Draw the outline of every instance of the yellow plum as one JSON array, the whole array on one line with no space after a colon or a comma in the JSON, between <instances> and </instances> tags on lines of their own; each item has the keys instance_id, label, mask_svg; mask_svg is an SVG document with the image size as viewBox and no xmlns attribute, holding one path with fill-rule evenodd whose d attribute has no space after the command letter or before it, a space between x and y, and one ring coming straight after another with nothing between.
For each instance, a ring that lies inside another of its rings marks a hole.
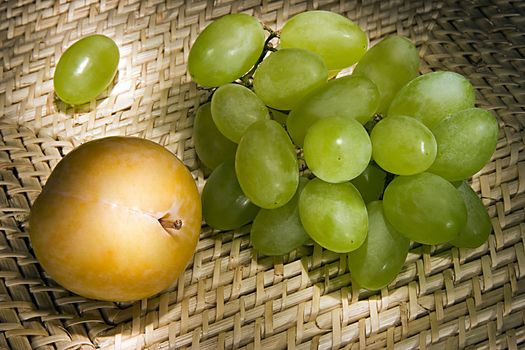
<instances>
[{"instance_id":1,"label":"yellow plum","mask_svg":"<svg viewBox=\"0 0 525 350\"><path fill-rule=\"evenodd\" d=\"M201 203L196 185L189 171L177 157L160 145L144 139L128 137L109 137L85 143L65 156L54 169L42 192L33 205L30 217L30 238L37 258L47 273L65 288L85 297L113 301L130 301L149 297L167 288L175 282L192 256L198 240L201 224Z\"/></svg>"}]
</instances>

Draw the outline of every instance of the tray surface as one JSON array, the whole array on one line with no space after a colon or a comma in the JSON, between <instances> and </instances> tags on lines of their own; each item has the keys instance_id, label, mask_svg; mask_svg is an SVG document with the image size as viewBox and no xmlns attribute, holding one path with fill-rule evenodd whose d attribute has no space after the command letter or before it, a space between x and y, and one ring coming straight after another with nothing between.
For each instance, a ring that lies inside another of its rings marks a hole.
<instances>
[{"instance_id":1,"label":"tray surface","mask_svg":"<svg viewBox=\"0 0 525 350\"><path fill-rule=\"evenodd\" d=\"M182 1L3 1L0 9L0 349L164 349L185 347L198 349L237 348L253 349L418 348L521 348L525 346L525 156L524 147L525 107L525 2L496 0L462 1L279 1ZM478 106L491 110L498 118L500 133L497 149L492 160L470 182L489 210L494 230L485 244L476 249L459 249L448 246L413 246L401 273L388 287L375 294L353 288L345 257L315 246L305 246L282 258L271 258L255 254L249 243L249 226L230 232L216 232L204 226L194 258L175 286L157 296L133 303L114 303L89 300L67 292L46 275L34 257L29 243L27 221L31 206L56 163L75 146L92 139L112 135L131 135L150 139L167 147L188 165L200 187L205 182L191 142L194 109L208 96L192 82L185 68L190 46L209 22L227 13L245 12L278 29L294 14L315 8L339 12L360 24L372 42L394 33L407 36L417 44L421 59L421 73L446 69L465 75L476 88ZM95 33L106 34L118 43L121 55L117 80L96 102L77 108L68 108L55 99L52 78L57 61L64 49L83 36Z\"/></svg>"}]
</instances>

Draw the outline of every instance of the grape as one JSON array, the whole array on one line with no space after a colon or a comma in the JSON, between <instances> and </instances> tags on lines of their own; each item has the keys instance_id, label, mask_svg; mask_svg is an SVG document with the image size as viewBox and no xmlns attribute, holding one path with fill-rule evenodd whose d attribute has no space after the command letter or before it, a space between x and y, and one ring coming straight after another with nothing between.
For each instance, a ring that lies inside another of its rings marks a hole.
<instances>
[{"instance_id":1,"label":"grape","mask_svg":"<svg viewBox=\"0 0 525 350\"><path fill-rule=\"evenodd\" d=\"M367 237L361 246L348 254L348 264L353 282L364 288L371 290L378 290L387 286L397 275L400 271L406 259L410 245L410 240L406 238L394 229L392 226L385 218L383 210L383 205L381 201L374 201L367 205L369 227Z\"/></svg>"},{"instance_id":2,"label":"grape","mask_svg":"<svg viewBox=\"0 0 525 350\"><path fill-rule=\"evenodd\" d=\"M368 203L380 199L383 192L385 185L386 177L386 173L381 169L377 166L371 163L359 176L355 178L351 181L353 185L357 188L361 195L365 203Z\"/></svg>"},{"instance_id":3,"label":"grape","mask_svg":"<svg viewBox=\"0 0 525 350\"><path fill-rule=\"evenodd\" d=\"M467 211L463 200L457 189L447 181L437 175L425 172L416 175L396 177L387 187L383 196L383 204L385 216L395 229L410 239L423 244L438 244L447 242L456 237L466 224L467 220Z\"/></svg>"},{"instance_id":4,"label":"grape","mask_svg":"<svg viewBox=\"0 0 525 350\"><path fill-rule=\"evenodd\" d=\"M270 118L268 110L262 101L249 89L241 85L235 84L227 84L218 88L213 95L211 102L211 111L213 120L221 133L233 142L238 143L241 137L249 126L257 121Z\"/></svg>"},{"instance_id":5,"label":"grape","mask_svg":"<svg viewBox=\"0 0 525 350\"><path fill-rule=\"evenodd\" d=\"M286 125L287 117L288 119L288 114L287 114L282 111L271 109L270 112L271 118L276 121L280 124L284 126Z\"/></svg>"},{"instance_id":6,"label":"grape","mask_svg":"<svg viewBox=\"0 0 525 350\"><path fill-rule=\"evenodd\" d=\"M308 129L318 120L329 117L339 117L349 119L355 119L363 125L372 118L379 104L379 93L376 86L369 79L362 77L348 76L329 81L302 99L290 113L287 120L287 128L295 144L299 146L303 145L305 135Z\"/></svg>"},{"instance_id":7,"label":"grape","mask_svg":"<svg viewBox=\"0 0 525 350\"><path fill-rule=\"evenodd\" d=\"M422 123L414 118L403 116L396 116L383 119L372 129L371 136L373 154L373 158L380 167L389 172L400 175L413 175L424 171L430 167L436 158L437 147L435 138L431 131Z\"/></svg>"},{"instance_id":8,"label":"grape","mask_svg":"<svg viewBox=\"0 0 525 350\"><path fill-rule=\"evenodd\" d=\"M98 34L85 37L76 42L67 49L62 55L56 67L54 75L54 88L57 95L63 102L73 105L78 105L89 102L94 99L109 86L116 74L119 60L119 49L113 40L103 35Z\"/></svg>"},{"instance_id":9,"label":"grape","mask_svg":"<svg viewBox=\"0 0 525 350\"><path fill-rule=\"evenodd\" d=\"M496 148L498 137L498 124L494 116L488 111L477 108L471 108L456 113L440 122L433 130L437 143L437 154L436 159L428 171L437 174L450 181L456 181L466 179L478 172L490 159Z\"/></svg>"},{"instance_id":10,"label":"grape","mask_svg":"<svg viewBox=\"0 0 525 350\"><path fill-rule=\"evenodd\" d=\"M287 21L281 31L280 40L281 47L286 48L299 48L308 50L319 54L325 62L329 70L338 70L350 66L356 62L364 55L368 45L368 40L365 34L360 27L349 19L336 13L325 11L308 11L296 15Z\"/></svg>"},{"instance_id":11,"label":"grape","mask_svg":"<svg viewBox=\"0 0 525 350\"><path fill-rule=\"evenodd\" d=\"M205 87L216 87L233 81L249 71L252 66L256 63L264 48L265 35L262 25L253 17L242 13L226 15L208 25L199 35L191 48L188 58L188 71L195 82Z\"/></svg>"},{"instance_id":12,"label":"grape","mask_svg":"<svg viewBox=\"0 0 525 350\"><path fill-rule=\"evenodd\" d=\"M367 77L377 85L380 95L380 104L378 109L378 113L386 113L391 102L396 93L407 83L417 76L419 65L419 57L418 52L414 44L406 38L398 36L390 36L381 41L368 50L355 67L352 74Z\"/></svg>"},{"instance_id":13,"label":"grape","mask_svg":"<svg viewBox=\"0 0 525 350\"><path fill-rule=\"evenodd\" d=\"M366 237L368 226L368 220L366 207L357 189L349 182L334 184L325 182L317 178L310 181L305 187L299 198L299 212L303 226L312 239L325 248L338 253L345 253L357 249L363 242Z\"/></svg>"},{"instance_id":14,"label":"grape","mask_svg":"<svg viewBox=\"0 0 525 350\"><path fill-rule=\"evenodd\" d=\"M414 117L421 121L431 129L439 123L444 118L453 113L468 108L474 107L475 97L474 89L468 80L459 74L452 72L447 72L441 71L424 74L412 80L399 91L392 101L387 114L388 117L403 115Z\"/></svg>"},{"instance_id":15,"label":"grape","mask_svg":"<svg viewBox=\"0 0 525 350\"><path fill-rule=\"evenodd\" d=\"M372 150L370 139L368 134L363 126L357 120L334 117L330 118L321 119L311 126L306 135L304 142L304 156L306 163L314 175L327 182L336 183L347 181L356 177L366 168L371 158Z\"/></svg>"},{"instance_id":16,"label":"grape","mask_svg":"<svg viewBox=\"0 0 525 350\"><path fill-rule=\"evenodd\" d=\"M202 192L203 217L207 224L214 228L222 230L230 230L238 228L252 221L260 210L245 196L240 187L235 172L235 168L233 158L221 164L215 168L207 180Z\"/></svg>"},{"instance_id":17,"label":"grape","mask_svg":"<svg viewBox=\"0 0 525 350\"><path fill-rule=\"evenodd\" d=\"M241 139L236 152L236 173L241 187L245 194L255 204L266 209L271 209L279 207L287 203L295 194L298 184L299 173L296 152L285 130L276 122L272 120L257 121L250 126Z\"/></svg>"},{"instance_id":18,"label":"grape","mask_svg":"<svg viewBox=\"0 0 525 350\"><path fill-rule=\"evenodd\" d=\"M225 161L225 160L234 158L236 149L236 144L232 142L222 135L215 125L212 119L211 112L210 103L207 103L200 106L197 111L194 122L193 131L193 140L196 153L199 158L204 165L212 170Z\"/></svg>"},{"instance_id":19,"label":"grape","mask_svg":"<svg viewBox=\"0 0 525 350\"><path fill-rule=\"evenodd\" d=\"M300 194L304 188L308 181L305 177L300 177L298 188L292 199L283 206L275 209L261 209L257 215L253 223L250 236L253 247L264 255L283 255L288 253L307 242L310 238L302 226L299 216L298 202Z\"/></svg>"},{"instance_id":20,"label":"grape","mask_svg":"<svg viewBox=\"0 0 525 350\"><path fill-rule=\"evenodd\" d=\"M484 205L478 196L466 182L462 182L457 188L465 203L467 210L467 222L464 228L460 232L457 237L450 242L453 246L464 248L475 248L483 244L487 239L492 230L491 220Z\"/></svg>"},{"instance_id":21,"label":"grape","mask_svg":"<svg viewBox=\"0 0 525 350\"><path fill-rule=\"evenodd\" d=\"M328 73L326 66L320 56L305 50L299 49L282 49L272 53L257 67L253 81L253 87L255 92L265 104L273 108L283 110L291 110L301 98L327 81Z\"/></svg>"}]
</instances>

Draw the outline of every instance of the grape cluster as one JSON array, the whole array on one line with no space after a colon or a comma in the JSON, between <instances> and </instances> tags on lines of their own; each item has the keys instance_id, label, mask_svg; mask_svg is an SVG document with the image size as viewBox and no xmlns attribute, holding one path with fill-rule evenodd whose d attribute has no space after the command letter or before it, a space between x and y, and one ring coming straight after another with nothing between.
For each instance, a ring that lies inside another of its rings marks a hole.
<instances>
[{"instance_id":1,"label":"grape cluster","mask_svg":"<svg viewBox=\"0 0 525 350\"><path fill-rule=\"evenodd\" d=\"M254 248L265 255L283 255L312 240L328 250L348 254L348 263L354 283L371 290L383 288L393 280L403 266L412 240L424 244L440 244L448 242L456 247L477 247L485 242L491 230L491 221L480 199L465 181L481 169L490 159L495 150L499 131L496 119L490 112L475 107L475 90L466 78L454 72L441 71L418 75L419 55L415 45L406 38L398 36L387 37L369 49L367 36L354 22L338 14L325 11L311 11L299 14L290 19L278 34L263 26L254 18L245 14L226 15L209 25L198 37L189 54L187 69L195 82L212 90L211 101L200 106L196 114L193 139L198 157L211 172L202 194L204 219L209 225L220 230L231 230L252 222L251 241ZM351 75L338 77L338 71L354 65Z\"/></svg>"}]
</instances>

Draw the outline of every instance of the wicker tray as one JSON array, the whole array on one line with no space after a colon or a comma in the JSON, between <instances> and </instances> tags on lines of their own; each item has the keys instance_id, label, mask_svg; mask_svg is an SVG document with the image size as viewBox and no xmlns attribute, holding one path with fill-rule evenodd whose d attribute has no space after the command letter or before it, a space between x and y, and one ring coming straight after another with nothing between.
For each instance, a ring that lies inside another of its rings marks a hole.
<instances>
[{"instance_id":1,"label":"wicker tray","mask_svg":"<svg viewBox=\"0 0 525 350\"><path fill-rule=\"evenodd\" d=\"M164 349L185 347L195 349L242 348L246 349L425 348L525 348L525 164L524 138L525 116L525 2L500 0L464 1L397 0L391 1L272 0L214 1L82 1L4 1L0 3L0 338L0 349ZM487 243L475 250L442 247L413 246L401 273L391 285L375 294L352 287L345 256L326 251L317 246L303 248L277 259L254 255L249 242L249 227L220 234L204 226L195 256L176 286L155 297L130 304L88 300L65 291L45 274L31 252L26 227L30 207L56 163L71 149L86 140L111 135L133 135L151 139L169 148L188 164L200 186L205 182L198 166L191 139L194 110L207 96L192 83L185 69L189 47L201 30L212 20L230 12L246 12L279 29L288 17L309 9L325 9L341 13L358 22L373 41L395 32L409 37L419 45L422 62L421 73L445 68L466 75L476 88L478 105L496 113L501 129L497 150L491 163L472 179L472 187L481 194L491 216L494 230ZM54 67L63 50L82 36L97 32L113 37L121 49L118 81L96 102L82 108L68 109L55 101L52 82Z\"/></svg>"}]
</instances>

